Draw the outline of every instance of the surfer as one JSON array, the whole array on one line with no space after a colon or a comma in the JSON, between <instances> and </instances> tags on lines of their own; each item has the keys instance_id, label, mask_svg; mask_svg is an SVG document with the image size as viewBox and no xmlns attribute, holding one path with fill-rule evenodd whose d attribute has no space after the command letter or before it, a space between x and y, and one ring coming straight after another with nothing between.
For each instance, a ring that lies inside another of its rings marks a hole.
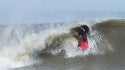
<instances>
[{"instance_id":1,"label":"surfer","mask_svg":"<svg viewBox=\"0 0 125 70\"><path fill-rule=\"evenodd\" d=\"M79 47L83 50L87 50L88 48L88 41L87 36L89 33L89 27L86 25L81 25L83 26L79 27L78 32L78 37L79 35L78 40L78 47Z\"/></svg>"},{"instance_id":2,"label":"surfer","mask_svg":"<svg viewBox=\"0 0 125 70\"><path fill-rule=\"evenodd\" d=\"M77 27L72 29L72 32L74 36L78 41L78 47L79 47L83 50L87 50L89 46L88 45L88 41L87 37L89 34L89 27L87 25L83 25L79 27Z\"/></svg>"}]
</instances>

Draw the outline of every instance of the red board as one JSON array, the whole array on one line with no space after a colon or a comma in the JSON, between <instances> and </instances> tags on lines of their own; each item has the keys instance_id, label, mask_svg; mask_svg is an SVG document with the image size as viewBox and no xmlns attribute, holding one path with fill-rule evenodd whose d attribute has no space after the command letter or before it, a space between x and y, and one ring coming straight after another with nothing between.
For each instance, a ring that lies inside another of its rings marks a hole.
<instances>
[{"instance_id":1,"label":"red board","mask_svg":"<svg viewBox=\"0 0 125 70\"><path fill-rule=\"evenodd\" d=\"M80 47L79 45L79 47L83 50L87 50L88 48L88 43L83 41L84 40L79 40Z\"/></svg>"}]
</instances>

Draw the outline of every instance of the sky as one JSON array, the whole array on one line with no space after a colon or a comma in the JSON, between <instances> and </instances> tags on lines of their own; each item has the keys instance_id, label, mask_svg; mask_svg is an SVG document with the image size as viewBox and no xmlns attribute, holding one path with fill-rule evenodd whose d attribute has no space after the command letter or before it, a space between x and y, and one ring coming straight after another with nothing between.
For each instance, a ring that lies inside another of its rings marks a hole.
<instances>
[{"instance_id":1,"label":"sky","mask_svg":"<svg viewBox=\"0 0 125 70\"><path fill-rule=\"evenodd\" d=\"M54 17L59 16L56 14L63 13L68 13L66 12L71 13L82 12L93 11L108 12L112 12L123 11L124 13L125 9L125 0L0 0L0 24L6 24L11 23L9 24L15 23L13 24L18 23L16 24L21 23L36 23L34 22L38 23L42 22L41 18L42 19L46 19L47 20L42 20L45 21L46 21L50 19L50 17ZM55 14L54 15L56 16L49 16L51 15Z\"/></svg>"}]
</instances>

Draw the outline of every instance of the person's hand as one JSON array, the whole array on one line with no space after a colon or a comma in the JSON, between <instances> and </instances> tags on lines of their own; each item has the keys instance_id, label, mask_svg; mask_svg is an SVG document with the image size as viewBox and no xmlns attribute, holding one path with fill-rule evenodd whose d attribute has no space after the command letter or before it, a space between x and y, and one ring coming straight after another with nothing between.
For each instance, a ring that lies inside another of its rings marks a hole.
<instances>
[{"instance_id":1,"label":"person's hand","mask_svg":"<svg viewBox=\"0 0 125 70\"><path fill-rule=\"evenodd\" d=\"M82 38L82 35L78 36L81 38Z\"/></svg>"},{"instance_id":2,"label":"person's hand","mask_svg":"<svg viewBox=\"0 0 125 70\"><path fill-rule=\"evenodd\" d=\"M94 34L92 35L90 35L94 37L96 35Z\"/></svg>"}]
</instances>

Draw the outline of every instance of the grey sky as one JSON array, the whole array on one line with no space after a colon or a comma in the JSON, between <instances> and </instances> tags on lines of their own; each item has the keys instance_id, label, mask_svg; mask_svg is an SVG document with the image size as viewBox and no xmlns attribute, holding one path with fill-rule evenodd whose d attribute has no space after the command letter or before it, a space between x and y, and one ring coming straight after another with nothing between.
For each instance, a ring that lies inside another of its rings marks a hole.
<instances>
[{"instance_id":1,"label":"grey sky","mask_svg":"<svg viewBox=\"0 0 125 70\"><path fill-rule=\"evenodd\" d=\"M123 0L0 0L0 24L3 23L22 23L22 22L27 20L28 22L33 19L37 19L39 17L40 20L40 17L49 15L48 13L69 12L73 12L90 11L104 11L108 12L113 11L125 11L125 3L124 5L125 1ZM38 22L36 21L38 20L34 21L34 22Z\"/></svg>"}]
</instances>

